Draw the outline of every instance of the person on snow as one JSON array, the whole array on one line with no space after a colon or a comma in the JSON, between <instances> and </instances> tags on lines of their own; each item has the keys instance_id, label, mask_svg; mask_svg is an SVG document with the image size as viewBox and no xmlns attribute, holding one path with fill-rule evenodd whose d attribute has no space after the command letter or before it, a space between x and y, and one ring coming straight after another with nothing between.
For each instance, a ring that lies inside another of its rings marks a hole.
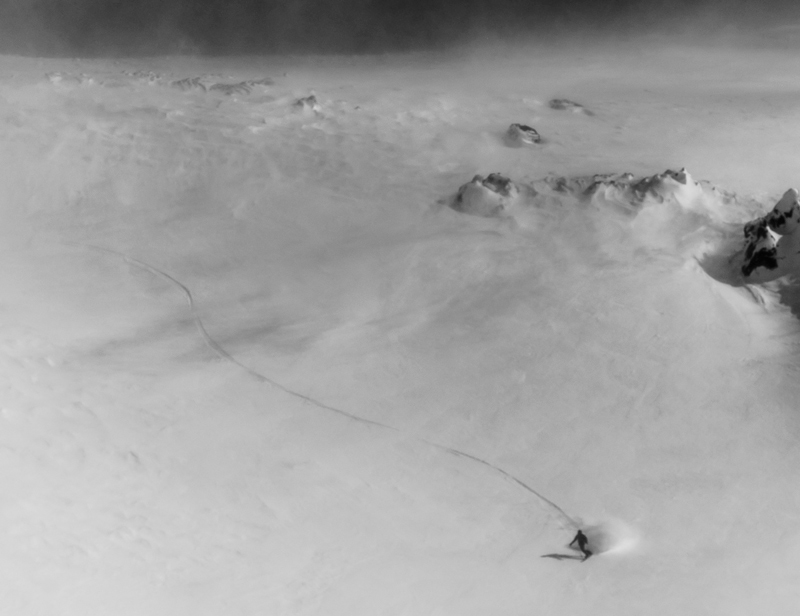
<instances>
[{"instance_id":1,"label":"person on snow","mask_svg":"<svg viewBox=\"0 0 800 616\"><path fill-rule=\"evenodd\" d=\"M579 548L584 555L584 561L592 555L591 551L587 549L588 539L584 533L579 529L574 539L570 542L569 547L572 547L573 544L577 542Z\"/></svg>"}]
</instances>

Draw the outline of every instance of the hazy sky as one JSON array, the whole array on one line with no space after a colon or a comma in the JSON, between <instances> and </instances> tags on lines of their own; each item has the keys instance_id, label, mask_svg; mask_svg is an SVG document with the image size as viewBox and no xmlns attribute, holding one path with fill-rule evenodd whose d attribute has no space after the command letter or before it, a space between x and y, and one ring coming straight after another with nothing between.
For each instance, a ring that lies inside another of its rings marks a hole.
<instances>
[{"instance_id":1,"label":"hazy sky","mask_svg":"<svg viewBox=\"0 0 800 616\"><path fill-rule=\"evenodd\" d=\"M259 0L0 0L0 31L2 51L30 54L104 55L109 53L138 54L181 52L216 53L237 53L273 51L362 52L431 47L471 38L478 34L542 36L579 31L598 35L627 34L678 28L714 36L716 30L728 32L790 22L798 11L793 0L765 0L757 3L746 0Z\"/></svg>"}]
</instances>

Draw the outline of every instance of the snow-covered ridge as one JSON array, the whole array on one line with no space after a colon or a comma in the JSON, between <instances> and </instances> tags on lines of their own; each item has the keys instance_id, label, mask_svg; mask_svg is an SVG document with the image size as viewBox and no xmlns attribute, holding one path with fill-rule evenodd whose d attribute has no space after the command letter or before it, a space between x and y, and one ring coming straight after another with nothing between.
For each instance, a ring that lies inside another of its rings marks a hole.
<instances>
[{"instance_id":1,"label":"snow-covered ridge","mask_svg":"<svg viewBox=\"0 0 800 616\"><path fill-rule=\"evenodd\" d=\"M645 211L654 212L660 207L665 209L659 220L666 234L672 225L688 236L694 234L707 235L707 241L696 242L687 254L707 265L712 276L735 285L766 283L789 275L800 276L800 200L795 189L788 189L768 214L741 225L729 225L717 216L738 199L736 195L723 191L709 183L695 180L685 168L637 178L631 173L611 173L572 177L550 176L538 181L518 183L499 173L492 173L486 176L476 175L473 180L461 186L447 202L455 211L482 217L504 219L536 226L537 216L552 208L591 206L630 216L634 219ZM687 222L677 224L675 216L683 215ZM669 214L669 207L676 208Z\"/></svg>"},{"instance_id":2,"label":"snow-covered ridge","mask_svg":"<svg viewBox=\"0 0 800 616\"><path fill-rule=\"evenodd\" d=\"M65 86L75 85L90 86L118 87L138 85L161 86L170 86L184 91L197 90L204 92L216 92L227 95L240 94L249 94L258 89L265 89L274 84L274 80L269 77L239 81L221 81L219 75L204 75L193 77L187 77L174 79L154 71L135 70L109 74L71 73L56 71L47 73L46 78L50 83Z\"/></svg>"},{"instance_id":3,"label":"snow-covered ridge","mask_svg":"<svg viewBox=\"0 0 800 616\"><path fill-rule=\"evenodd\" d=\"M537 195L549 192L569 195L581 201L617 203L631 212L648 200L660 202L670 200L689 208L705 194L721 194L714 186L695 181L684 167L678 171L669 170L649 176L637 177L629 173L610 173L573 177L549 176L540 181L519 185L499 173L492 173L485 177L478 175L470 182L461 186L451 202L451 206L458 211L481 216L494 216L513 215L513 207L521 205L520 200L528 200L529 205L534 205Z\"/></svg>"}]
</instances>

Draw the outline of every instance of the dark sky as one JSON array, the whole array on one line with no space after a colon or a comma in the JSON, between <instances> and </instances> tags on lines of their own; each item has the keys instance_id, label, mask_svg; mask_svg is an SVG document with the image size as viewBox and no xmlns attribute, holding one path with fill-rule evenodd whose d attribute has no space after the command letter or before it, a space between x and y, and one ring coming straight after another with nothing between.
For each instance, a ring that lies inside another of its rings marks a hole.
<instances>
[{"instance_id":1,"label":"dark sky","mask_svg":"<svg viewBox=\"0 0 800 616\"><path fill-rule=\"evenodd\" d=\"M799 13L796 0L529 0L0 0L0 52L33 55L86 55L184 53L224 54L284 52L329 52L358 53L428 48L455 43L484 34L499 36L555 36L582 33L599 36L626 35L652 31L689 30L713 36L716 30L730 32L732 27L749 28L790 21Z\"/></svg>"}]
</instances>

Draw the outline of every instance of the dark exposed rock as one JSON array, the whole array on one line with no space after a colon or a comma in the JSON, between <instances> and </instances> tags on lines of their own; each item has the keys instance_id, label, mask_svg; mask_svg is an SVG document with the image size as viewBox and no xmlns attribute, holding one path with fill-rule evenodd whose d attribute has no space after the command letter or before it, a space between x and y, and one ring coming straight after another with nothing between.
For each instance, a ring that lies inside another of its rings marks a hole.
<instances>
[{"instance_id":1,"label":"dark exposed rock","mask_svg":"<svg viewBox=\"0 0 800 616\"><path fill-rule=\"evenodd\" d=\"M527 125L515 123L511 124L505 135L505 140L508 145L514 147L519 147L543 142L542 138L536 129Z\"/></svg>"},{"instance_id":2,"label":"dark exposed rock","mask_svg":"<svg viewBox=\"0 0 800 616\"><path fill-rule=\"evenodd\" d=\"M758 268L765 268L772 271L778 267L777 250L777 240L769 228L765 217L744 225L745 243L744 261L741 269L744 276L749 276Z\"/></svg>"},{"instance_id":3,"label":"dark exposed rock","mask_svg":"<svg viewBox=\"0 0 800 616\"><path fill-rule=\"evenodd\" d=\"M770 229L774 232L780 235L790 235L794 233L800 223L800 204L797 191L793 189L789 189L776 204L773 209L766 217L766 221Z\"/></svg>"},{"instance_id":4,"label":"dark exposed rock","mask_svg":"<svg viewBox=\"0 0 800 616\"><path fill-rule=\"evenodd\" d=\"M593 113L585 108L584 106L568 99L560 98L556 98L549 101L548 105L551 109L560 110L567 110L576 113L580 113L591 116Z\"/></svg>"},{"instance_id":5,"label":"dark exposed rock","mask_svg":"<svg viewBox=\"0 0 800 616\"><path fill-rule=\"evenodd\" d=\"M483 180L483 185L497 193L503 196L508 197L514 196L517 192L517 188L510 179L498 173L492 173ZM477 178L481 176L476 176Z\"/></svg>"},{"instance_id":6,"label":"dark exposed rock","mask_svg":"<svg viewBox=\"0 0 800 616\"><path fill-rule=\"evenodd\" d=\"M300 98L295 101L294 107L301 109L305 111L313 111L315 112L319 110L319 105L315 95L312 94L306 97Z\"/></svg>"},{"instance_id":7,"label":"dark exposed rock","mask_svg":"<svg viewBox=\"0 0 800 616\"><path fill-rule=\"evenodd\" d=\"M627 186L627 183L623 184L625 177L633 178L631 174L596 174L589 176L578 176L574 177L554 176L549 176L544 179L545 184L552 190L563 193L569 193L578 196L583 196L590 195L595 187L601 184L610 185ZM618 181L618 178L622 178L622 182Z\"/></svg>"},{"instance_id":8,"label":"dark exposed rock","mask_svg":"<svg viewBox=\"0 0 800 616\"><path fill-rule=\"evenodd\" d=\"M249 80L242 82L252 87L257 86L268 86L274 84L274 80L269 77L265 77L260 79Z\"/></svg>"},{"instance_id":9,"label":"dark exposed rock","mask_svg":"<svg viewBox=\"0 0 800 616\"><path fill-rule=\"evenodd\" d=\"M192 89L201 89L205 92L207 90L206 86L203 82L201 77L196 77L192 78L186 78L178 80L172 81L170 85L171 85L185 91Z\"/></svg>"},{"instance_id":10,"label":"dark exposed rock","mask_svg":"<svg viewBox=\"0 0 800 616\"><path fill-rule=\"evenodd\" d=\"M230 96L234 94L249 94L252 90L250 85L245 82L240 82L231 84L223 83L215 83L209 87L209 91L215 91L220 92L227 96Z\"/></svg>"},{"instance_id":11,"label":"dark exposed rock","mask_svg":"<svg viewBox=\"0 0 800 616\"><path fill-rule=\"evenodd\" d=\"M744 259L741 269L743 275L749 277L756 273L765 280L783 276L797 259L797 244L800 239L800 234L796 233L800 219L800 204L797 191L789 188L768 214L745 224L744 229L745 246L744 251Z\"/></svg>"},{"instance_id":12,"label":"dark exposed rock","mask_svg":"<svg viewBox=\"0 0 800 616\"><path fill-rule=\"evenodd\" d=\"M196 89L211 92L218 92L229 96L235 94L250 94L254 88L268 86L273 84L273 80L268 77L255 80L249 80L233 83L211 82L210 77L196 77L188 78L172 81L170 85L185 91Z\"/></svg>"}]
</instances>

